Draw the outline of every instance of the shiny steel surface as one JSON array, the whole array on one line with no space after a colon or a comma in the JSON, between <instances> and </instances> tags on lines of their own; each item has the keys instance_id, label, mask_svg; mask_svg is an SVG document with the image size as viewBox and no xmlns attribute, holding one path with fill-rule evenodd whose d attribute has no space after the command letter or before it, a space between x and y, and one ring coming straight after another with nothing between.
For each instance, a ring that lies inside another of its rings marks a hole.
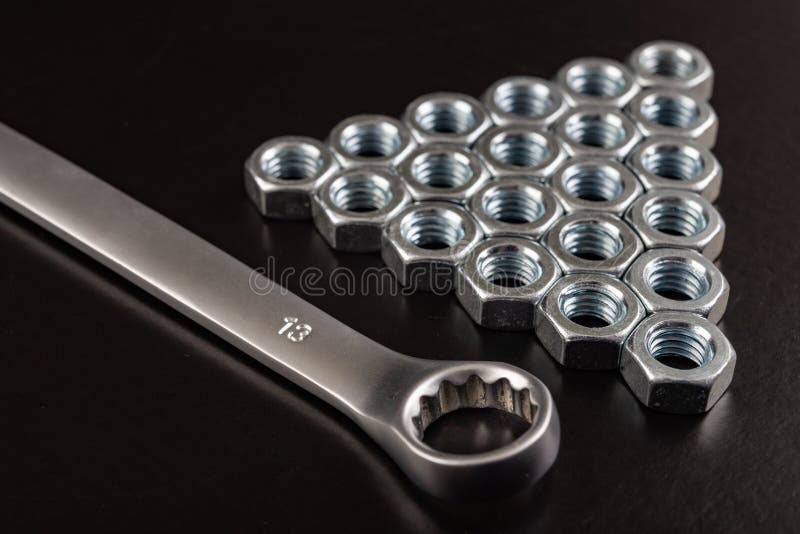
<instances>
[{"instance_id":1,"label":"shiny steel surface","mask_svg":"<svg viewBox=\"0 0 800 534\"><path fill-rule=\"evenodd\" d=\"M507 364L480 362L444 362L411 358L379 345L275 284L267 292L269 281L219 249L53 153L0 124L0 200L281 375L343 412L379 443L408 476L423 489L442 498L516 490L537 480L554 462L559 446L559 420L550 394L542 382L526 372ZM530 423L528 430L512 443L488 452L466 455L443 453L422 442L424 428L441 414L466 406L477 407L495 406L515 413ZM443 387L465 392L455 400L439 394Z\"/></svg>"}]
</instances>

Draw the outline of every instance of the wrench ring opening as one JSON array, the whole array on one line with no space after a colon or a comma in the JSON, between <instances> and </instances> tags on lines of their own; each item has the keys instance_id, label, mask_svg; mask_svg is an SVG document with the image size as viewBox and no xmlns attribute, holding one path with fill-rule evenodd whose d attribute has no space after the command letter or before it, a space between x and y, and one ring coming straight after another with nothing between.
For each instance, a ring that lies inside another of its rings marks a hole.
<instances>
[{"instance_id":1,"label":"wrench ring opening","mask_svg":"<svg viewBox=\"0 0 800 534\"><path fill-rule=\"evenodd\" d=\"M532 375L518 368L500 362L456 362L438 366L419 380L407 396L401 414L400 428L404 447L394 455L398 463L409 476L432 494L446 498L471 498L514 493L538 480L549 468L556 459L560 438L559 420L552 397L544 384ZM488 451L466 454L441 451L423 442L424 429L439 417L462 408L494 408L513 413L529 423L529 427L513 441Z\"/></svg>"}]
</instances>

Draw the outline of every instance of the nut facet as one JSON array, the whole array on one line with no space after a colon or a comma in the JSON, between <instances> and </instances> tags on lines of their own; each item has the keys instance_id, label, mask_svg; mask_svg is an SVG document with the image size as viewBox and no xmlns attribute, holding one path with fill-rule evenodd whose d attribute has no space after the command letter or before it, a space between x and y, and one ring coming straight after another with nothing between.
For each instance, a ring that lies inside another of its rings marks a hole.
<instances>
[{"instance_id":1,"label":"nut facet","mask_svg":"<svg viewBox=\"0 0 800 534\"><path fill-rule=\"evenodd\" d=\"M526 126L516 125L511 125L500 127L494 127L482 135L475 145L475 150L482 159L492 176L497 177L515 175L523 175L536 178L542 182L553 173L566 157L565 152L553 134L546 132L535 131Z\"/></svg>"},{"instance_id":2,"label":"nut facet","mask_svg":"<svg viewBox=\"0 0 800 534\"><path fill-rule=\"evenodd\" d=\"M533 328L536 305L561 275L561 271L552 256L539 244L523 238L497 237L484 240L466 257L457 274L456 294L461 303L476 323L489 328L501 330L524 330Z\"/></svg>"},{"instance_id":3,"label":"nut facet","mask_svg":"<svg viewBox=\"0 0 800 534\"><path fill-rule=\"evenodd\" d=\"M645 137L659 136L670 136L694 139L701 144L712 149L716 142L718 127L718 118L713 109L707 101L691 94L664 88L652 88L638 94L629 105L627 111Z\"/></svg>"},{"instance_id":4,"label":"nut facet","mask_svg":"<svg viewBox=\"0 0 800 534\"><path fill-rule=\"evenodd\" d=\"M386 222L396 213L410 202L410 196L398 175L389 169L377 167L361 167L340 171L323 184L312 196L312 207L314 222L318 231L334 249L349 252L374 252L380 250L382 229Z\"/></svg>"},{"instance_id":5,"label":"nut facet","mask_svg":"<svg viewBox=\"0 0 800 534\"><path fill-rule=\"evenodd\" d=\"M442 200L456 202L462 204L489 180L489 174L479 158L472 152L466 148L453 145L437 144L435 145L424 145L415 150L400 166L398 170L413 199L419 201Z\"/></svg>"},{"instance_id":6,"label":"nut facet","mask_svg":"<svg viewBox=\"0 0 800 534\"><path fill-rule=\"evenodd\" d=\"M487 183L469 199L469 209L487 236L521 236L537 240L550 228L563 213L562 208L549 188L535 182L531 178L521 177L505 178Z\"/></svg>"},{"instance_id":7,"label":"nut facet","mask_svg":"<svg viewBox=\"0 0 800 534\"><path fill-rule=\"evenodd\" d=\"M691 414L707 412L718 401L731 382L735 368L736 354L729 341L715 324L695 314L682 312L662 312L651 315L642 322L624 344L621 359L621 372L625 380L640 402L653 409L670 413Z\"/></svg>"},{"instance_id":8,"label":"nut facet","mask_svg":"<svg viewBox=\"0 0 800 534\"><path fill-rule=\"evenodd\" d=\"M646 140L634 148L627 161L628 165L638 177L646 190L661 189L680 189L697 193L711 202L715 201L720 193L722 178L722 167L710 150L697 141L672 137L654 137Z\"/></svg>"},{"instance_id":9,"label":"nut facet","mask_svg":"<svg viewBox=\"0 0 800 534\"><path fill-rule=\"evenodd\" d=\"M686 248L695 250L713 261L718 257L722 250L725 237L725 223L717 210L706 200L697 194L681 190L667 189L658 189L648 192L637 200L626 213L626 218L639 235L647 249L658 248Z\"/></svg>"},{"instance_id":10,"label":"nut facet","mask_svg":"<svg viewBox=\"0 0 800 534\"><path fill-rule=\"evenodd\" d=\"M601 274L587 273L566 276L557 281L538 306L535 318L535 329L537 337L553 358L561 364L570 368L601 370L619 367L621 348L626 339L645 315L645 309L632 291L618 279Z\"/></svg>"},{"instance_id":11,"label":"nut facet","mask_svg":"<svg viewBox=\"0 0 800 534\"><path fill-rule=\"evenodd\" d=\"M492 126L492 122L480 102L467 94L444 92L438 92L421 96L409 104L405 112L403 120L418 143L422 144L433 143L451 143L470 147L485 130Z\"/></svg>"},{"instance_id":12,"label":"nut facet","mask_svg":"<svg viewBox=\"0 0 800 534\"><path fill-rule=\"evenodd\" d=\"M311 217L311 195L313 190L335 173L339 166L333 155L324 144L312 138L296 136L285 136L272 139L258 147L246 161L244 175L246 192L261 214L271 218L291 220L307 219Z\"/></svg>"},{"instance_id":13,"label":"nut facet","mask_svg":"<svg viewBox=\"0 0 800 534\"><path fill-rule=\"evenodd\" d=\"M727 306L729 295L729 284L719 269L709 260L693 250L663 248L650 250L642 254L630 267L624 278L640 299L649 313L665 311L680 311L694 313L705 317L715 323L720 321Z\"/></svg>"},{"instance_id":14,"label":"nut facet","mask_svg":"<svg viewBox=\"0 0 800 534\"><path fill-rule=\"evenodd\" d=\"M382 238L382 256L387 267L393 271L401 284L414 290L429 291L439 294L446 293L453 289L457 267L482 238L483 234L470 214L455 204L444 202L426 202L408 206L391 220L384 230Z\"/></svg>"},{"instance_id":15,"label":"nut facet","mask_svg":"<svg viewBox=\"0 0 800 534\"><path fill-rule=\"evenodd\" d=\"M714 73L712 67L707 57L697 48L688 44L674 41L653 41L644 44L634 50L628 58L628 63L635 75L638 83L643 87L662 87L680 90L692 93L703 99L708 99L712 96Z\"/></svg>"},{"instance_id":16,"label":"nut facet","mask_svg":"<svg viewBox=\"0 0 800 534\"><path fill-rule=\"evenodd\" d=\"M616 160L594 157L583 157L568 159L552 177L552 189L567 213L584 210L609 212L621 216L636 198L642 194L643 188L634 174L625 166Z\"/></svg>"},{"instance_id":17,"label":"nut facet","mask_svg":"<svg viewBox=\"0 0 800 534\"><path fill-rule=\"evenodd\" d=\"M613 158L623 160L641 138L641 134L632 121L619 110L603 106L578 106L567 113L556 123L555 130L569 156L593 156Z\"/></svg>"},{"instance_id":18,"label":"nut facet","mask_svg":"<svg viewBox=\"0 0 800 534\"><path fill-rule=\"evenodd\" d=\"M545 129L552 124L569 108L560 88L555 84L544 79L533 77L515 76L501 79L488 88L483 97L483 102L493 122L499 126L505 126L511 124L518 124L536 129Z\"/></svg>"},{"instance_id":19,"label":"nut facet","mask_svg":"<svg viewBox=\"0 0 800 534\"><path fill-rule=\"evenodd\" d=\"M593 57L586 57L573 60L562 67L556 75L556 80L562 88L566 98L570 105L603 105L622 108L639 92L640 88L634 77L633 73L623 64L612 59Z\"/></svg>"},{"instance_id":20,"label":"nut facet","mask_svg":"<svg viewBox=\"0 0 800 534\"><path fill-rule=\"evenodd\" d=\"M634 231L622 220L611 214L599 212L575 212L560 219L550 230L545 237L543 242L566 274L589 272L598 272L619 278L644 249L643 244Z\"/></svg>"},{"instance_id":21,"label":"nut facet","mask_svg":"<svg viewBox=\"0 0 800 534\"><path fill-rule=\"evenodd\" d=\"M394 118L383 115L374 115L367 114L353 116L342 121L334 127L329 136L328 143L331 150L335 155L342 167L349 168L365 165L395 167L415 148L416 143L407 127L401 122Z\"/></svg>"}]
</instances>

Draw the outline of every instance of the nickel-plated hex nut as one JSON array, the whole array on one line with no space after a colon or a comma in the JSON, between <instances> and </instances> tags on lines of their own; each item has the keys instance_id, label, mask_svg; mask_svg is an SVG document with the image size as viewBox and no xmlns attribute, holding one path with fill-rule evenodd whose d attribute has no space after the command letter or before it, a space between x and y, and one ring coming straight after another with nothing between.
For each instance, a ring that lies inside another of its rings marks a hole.
<instances>
[{"instance_id":1,"label":"nickel-plated hex nut","mask_svg":"<svg viewBox=\"0 0 800 534\"><path fill-rule=\"evenodd\" d=\"M307 219L311 217L311 195L313 190L335 173L339 166L333 155L324 144L312 138L296 136L284 136L269 140L257 148L245 163L244 176L246 192L261 214L269 218L292 220Z\"/></svg>"},{"instance_id":2,"label":"nickel-plated hex nut","mask_svg":"<svg viewBox=\"0 0 800 534\"><path fill-rule=\"evenodd\" d=\"M426 291L442 294L453 290L457 267L482 238L483 234L472 216L464 209L452 203L444 202L424 202L408 206L391 220L384 230L382 238L382 257L387 267L394 272L400 284L413 290Z\"/></svg>"},{"instance_id":3,"label":"nickel-plated hex nut","mask_svg":"<svg viewBox=\"0 0 800 534\"><path fill-rule=\"evenodd\" d=\"M586 210L606 212L622 216L635 199L643 193L643 188L634 174L624 165L618 161L599 157L582 157L568 159L552 177L552 189L567 213Z\"/></svg>"},{"instance_id":4,"label":"nickel-plated hex nut","mask_svg":"<svg viewBox=\"0 0 800 534\"><path fill-rule=\"evenodd\" d=\"M422 144L435 143L449 143L467 146L471 146L485 130L492 126L492 122L481 103L473 97L465 94L449 92L438 92L421 96L409 104L404 114L403 120L418 143Z\"/></svg>"},{"instance_id":5,"label":"nickel-plated hex nut","mask_svg":"<svg viewBox=\"0 0 800 534\"><path fill-rule=\"evenodd\" d=\"M563 215L563 209L549 188L535 182L532 178L522 177L513 177L491 181L470 197L468 207L482 229L487 236L520 236L532 239L538 239Z\"/></svg>"},{"instance_id":6,"label":"nickel-plated hex nut","mask_svg":"<svg viewBox=\"0 0 800 534\"><path fill-rule=\"evenodd\" d=\"M536 77L514 76L501 79L488 88L483 97L483 102L492 120L496 125L503 126L511 124L519 124L535 129L546 129L551 125L568 109L568 105L560 88L555 83Z\"/></svg>"},{"instance_id":7,"label":"nickel-plated hex nut","mask_svg":"<svg viewBox=\"0 0 800 534\"><path fill-rule=\"evenodd\" d=\"M488 181L490 175L480 159L468 148L445 144L421 145L401 164L398 170L414 200L420 201L441 200L462 204Z\"/></svg>"},{"instance_id":8,"label":"nickel-plated hex nut","mask_svg":"<svg viewBox=\"0 0 800 534\"><path fill-rule=\"evenodd\" d=\"M609 213L597 212L576 212L559 219L542 241L558 262L563 271L567 274L589 272L597 272L620 278L644 249L642 242L636 234L623 220Z\"/></svg>"},{"instance_id":9,"label":"nickel-plated hex nut","mask_svg":"<svg viewBox=\"0 0 800 534\"><path fill-rule=\"evenodd\" d=\"M645 137L668 136L690 138L709 148L713 148L716 142L718 129L718 117L709 103L705 100L691 94L664 88L651 88L640 93L631 101L627 111Z\"/></svg>"},{"instance_id":10,"label":"nickel-plated hex nut","mask_svg":"<svg viewBox=\"0 0 800 534\"><path fill-rule=\"evenodd\" d=\"M603 105L622 108L639 92L640 88L629 68L618 61L606 58L592 57L576 58L563 66L556 74L556 80L561 87L569 104L573 106L582 105Z\"/></svg>"},{"instance_id":11,"label":"nickel-plated hex nut","mask_svg":"<svg viewBox=\"0 0 800 534\"><path fill-rule=\"evenodd\" d=\"M374 252L380 250L382 230L388 220L410 202L410 196L398 175L389 169L378 167L359 167L352 169L345 169L336 174L316 190L312 198L312 209L315 226L331 247L337 250L351 252Z\"/></svg>"},{"instance_id":12,"label":"nickel-plated hex nut","mask_svg":"<svg viewBox=\"0 0 800 534\"><path fill-rule=\"evenodd\" d=\"M516 175L522 175L534 177L541 181L545 181L558 167L566 158L566 154L555 136L548 132L535 131L526 126L516 125L510 125L501 127L495 127L484 133L475 145L475 151L481 158L491 174L496 177Z\"/></svg>"},{"instance_id":13,"label":"nickel-plated hex nut","mask_svg":"<svg viewBox=\"0 0 800 534\"><path fill-rule=\"evenodd\" d=\"M570 156L593 156L613 158L623 160L631 150L641 139L641 134L633 122L619 110L603 106L578 106L565 114L556 124L555 131L559 137L565 149Z\"/></svg>"},{"instance_id":14,"label":"nickel-plated hex nut","mask_svg":"<svg viewBox=\"0 0 800 534\"><path fill-rule=\"evenodd\" d=\"M626 219L640 236L646 248L686 248L695 250L713 261L721 254L725 237L725 223L718 211L706 200L697 194L681 190L667 189L658 189L648 192L637 200L626 213Z\"/></svg>"},{"instance_id":15,"label":"nickel-plated hex nut","mask_svg":"<svg viewBox=\"0 0 800 534\"><path fill-rule=\"evenodd\" d=\"M649 408L665 412L684 414L702 413L711 409L727 389L732 379L736 361L736 354L730 342L715 324L695 314L683 312L660 312L650 316L642 322L624 344L621 357L621 373L636 397Z\"/></svg>"},{"instance_id":16,"label":"nickel-plated hex nut","mask_svg":"<svg viewBox=\"0 0 800 534\"><path fill-rule=\"evenodd\" d=\"M365 165L395 167L416 147L416 142L407 127L397 119L383 115L365 114L350 117L337 124L331 132L328 139L328 145L337 158L342 167L349 168Z\"/></svg>"},{"instance_id":17,"label":"nickel-plated hex nut","mask_svg":"<svg viewBox=\"0 0 800 534\"><path fill-rule=\"evenodd\" d=\"M630 288L618 279L603 274L585 273L565 276L554 285L540 303L535 316L535 332L541 343L554 359L563 365L571 368L601 370L612 369L619 367L621 347L629 335L645 316L644 308Z\"/></svg>"},{"instance_id":18,"label":"nickel-plated hex nut","mask_svg":"<svg viewBox=\"0 0 800 534\"><path fill-rule=\"evenodd\" d=\"M640 299L649 313L665 311L680 311L694 313L703 316L716 323L721 320L727 306L729 295L729 285L723 273L709 260L694 250L664 248L649 250L641 255L631 266L625 275L624 280L634 291Z\"/></svg>"},{"instance_id":19,"label":"nickel-plated hex nut","mask_svg":"<svg viewBox=\"0 0 800 534\"><path fill-rule=\"evenodd\" d=\"M719 162L709 149L694 140L671 137L654 137L646 140L634 148L627 161L628 166L633 170L646 190L669 188L696 192L713 203L720 194L723 172Z\"/></svg>"},{"instance_id":20,"label":"nickel-plated hex nut","mask_svg":"<svg viewBox=\"0 0 800 534\"><path fill-rule=\"evenodd\" d=\"M634 50L628 58L628 63L635 75L638 83L643 87L662 87L690 92L703 99L709 99L713 91L714 74L713 69L707 57L697 48L689 44L672 41L653 41L644 44Z\"/></svg>"},{"instance_id":21,"label":"nickel-plated hex nut","mask_svg":"<svg viewBox=\"0 0 800 534\"><path fill-rule=\"evenodd\" d=\"M485 239L466 257L457 274L456 294L462 305L476 323L488 328L503 330L524 330L534 328L535 308L549 288L561 277L561 270L550 254L539 244L524 238L503 237Z\"/></svg>"}]
</instances>

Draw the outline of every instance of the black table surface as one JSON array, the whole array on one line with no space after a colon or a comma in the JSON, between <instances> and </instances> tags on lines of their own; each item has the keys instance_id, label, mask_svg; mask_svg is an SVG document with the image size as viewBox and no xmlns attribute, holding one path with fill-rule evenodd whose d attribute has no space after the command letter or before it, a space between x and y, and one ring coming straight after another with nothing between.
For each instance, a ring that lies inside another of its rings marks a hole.
<instances>
[{"instance_id":1,"label":"black table surface","mask_svg":"<svg viewBox=\"0 0 800 534\"><path fill-rule=\"evenodd\" d=\"M577 372L558 367L530 333L497 333L474 325L452 296L306 296L309 301L357 330L394 349L419 357L505 360L535 373L552 389L561 417L564 437L556 465L533 490L513 498L464 504L436 501L416 491L380 449L343 416L9 210L0 208L0 421L0 524L5 531L176 531L294 532L333 529L351 531L797 531L800 518L800 412L798 190L800 2L719 1L702 3L572 2L433 3L343 6L291 3L202 6L192 2L163 2L156 8L80 2L68 6L6 5L0 23L0 120L75 162L249 264L261 267L275 257L275 268L363 269L381 264L379 256L333 253L308 223L264 222L243 195L242 161L263 139L289 133L322 137L342 118L364 111L398 115L413 97L439 89L479 94L494 80L510 74L552 75L564 62L584 54L622 58L639 43L661 37L689 41L707 52L717 71L713 104L722 119L716 153L726 169L720 207L729 228L721 263L733 289L723 326L739 354L734 384L714 409L705 416L685 417L653 413L637 403L617 372ZM455 417L440 432L453 437L496 428L498 420Z\"/></svg>"}]
</instances>

